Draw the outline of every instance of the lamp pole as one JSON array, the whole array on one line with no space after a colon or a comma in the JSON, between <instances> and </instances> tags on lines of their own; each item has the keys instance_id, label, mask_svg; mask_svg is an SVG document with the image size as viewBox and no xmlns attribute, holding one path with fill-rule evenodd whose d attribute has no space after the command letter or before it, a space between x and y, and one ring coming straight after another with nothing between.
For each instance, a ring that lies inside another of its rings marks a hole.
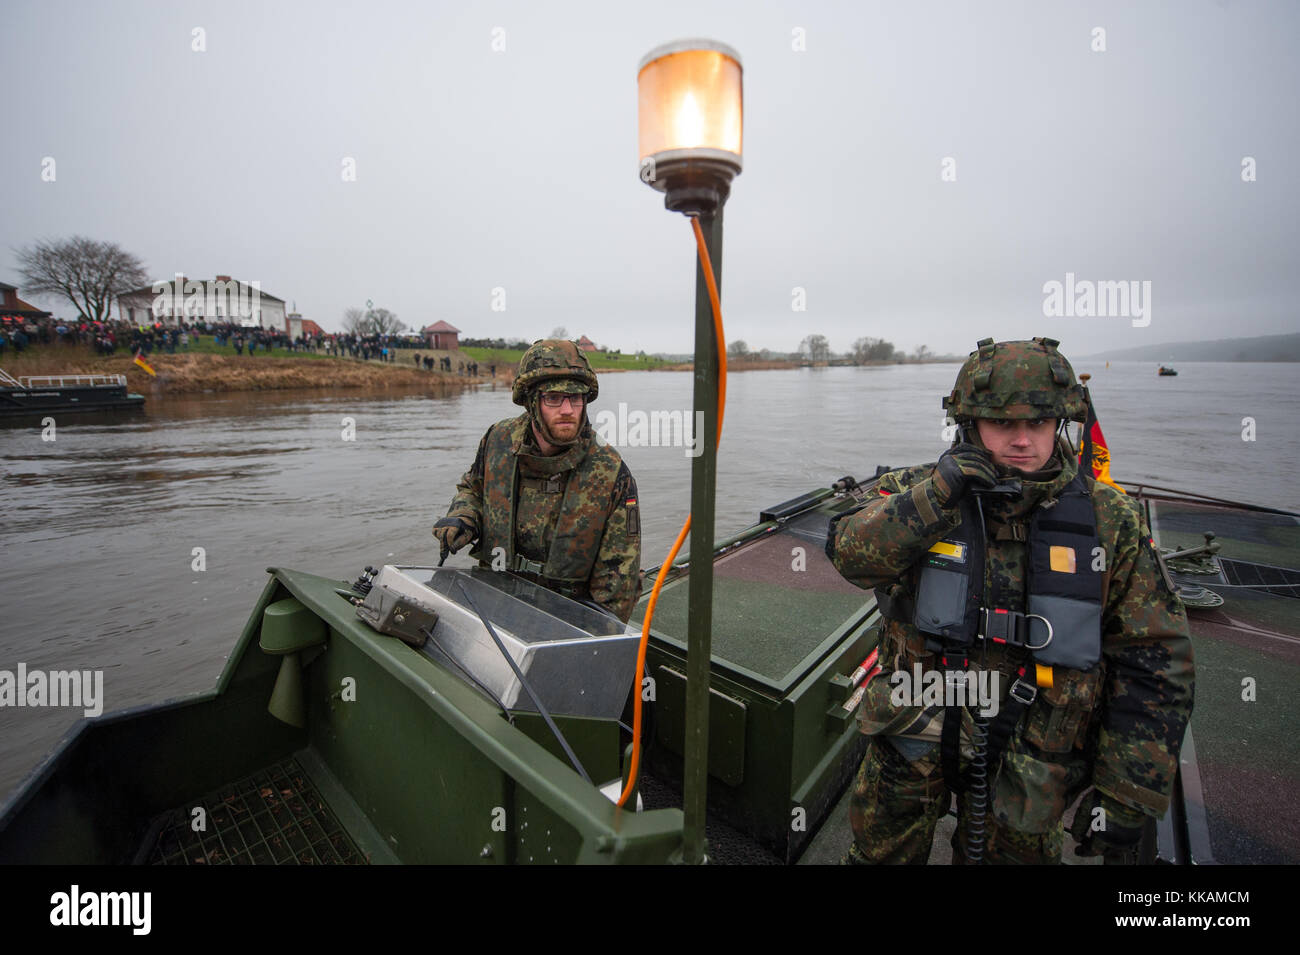
<instances>
[{"instance_id":1,"label":"lamp pole","mask_svg":"<svg viewBox=\"0 0 1300 955\"><path fill-rule=\"evenodd\" d=\"M701 454L693 460L691 488L691 531L688 591L688 639L683 791L684 805L683 862L691 865L704 861L707 790L712 605L713 601L713 549L717 460L719 352L703 263L697 259L695 324L694 409L703 411L704 433L696 439L703 442ZM713 214L700 214L699 222L714 270L714 279L720 291L723 216L721 204Z\"/></svg>"},{"instance_id":2,"label":"lamp pole","mask_svg":"<svg viewBox=\"0 0 1300 955\"><path fill-rule=\"evenodd\" d=\"M709 40L688 40L661 46L645 57L638 72L641 178L665 195L665 208L697 218L718 289L721 275L723 211L733 177L741 171L742 71L739 55L729 47ZM695 324L694 409L703 413L703 445L692 465L683 789L684 809L683 863L695 864L705 861L707 793L714 529L718 426L719 343L703 260L697 255Z\"/></svg>"}]
</instances>

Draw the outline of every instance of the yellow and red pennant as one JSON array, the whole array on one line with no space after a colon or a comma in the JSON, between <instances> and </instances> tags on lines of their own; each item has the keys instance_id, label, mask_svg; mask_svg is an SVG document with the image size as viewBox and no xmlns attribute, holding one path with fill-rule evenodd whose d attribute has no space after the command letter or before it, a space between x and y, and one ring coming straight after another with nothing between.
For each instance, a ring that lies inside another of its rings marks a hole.
<instances>
[{"instance_id":1,"label":"yellow and red pennant","mask_svg":"<svg viewBox=\"0 0 1300 955\"><path fill-rule=\"evenodd\" d=\"M154 370L144 359L141 351L137 351L135 356L134 363L151 376L156 377L156 373Z\"/></svg>"}]
</instances>

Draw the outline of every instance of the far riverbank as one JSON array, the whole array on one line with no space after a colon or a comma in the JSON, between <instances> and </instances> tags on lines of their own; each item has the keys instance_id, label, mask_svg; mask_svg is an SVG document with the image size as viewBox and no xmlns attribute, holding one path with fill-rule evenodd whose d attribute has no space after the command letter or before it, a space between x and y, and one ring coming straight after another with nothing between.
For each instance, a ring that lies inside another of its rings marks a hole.
<instances>
[{"instance_id":1,"label":"far riverbank","mask_svg":"<svg viewBox=\"0 0 1300 955\"><path fill-rule=\"evenodd\" d=\"M198 353L154 354L145 359L157 375L152 377L135 363L133 355L95 356L83 350L55 346L19 356L7 356L3 367L14 377L101 374L127 376L128 390L139 393L189 394L312 389L360 389L373 390L422 388L438 394L454 393L473 385L492 381L486 377L470 377L391 362L365 361L314 355L289 357L223 355Z\"/></svg>"}]
</instances>

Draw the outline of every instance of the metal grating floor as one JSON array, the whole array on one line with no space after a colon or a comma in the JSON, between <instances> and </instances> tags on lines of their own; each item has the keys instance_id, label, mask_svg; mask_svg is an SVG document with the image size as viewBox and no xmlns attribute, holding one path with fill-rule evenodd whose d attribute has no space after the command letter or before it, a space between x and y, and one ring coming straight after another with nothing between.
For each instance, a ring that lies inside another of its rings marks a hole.
<instances>
[{"instance_id":1,"label":"metal grating floor","mask_svg":"<svg viewBox=\"0 0 1300 955\"><path fill-rule=\"evenodd\" d=\"M1300 572L1293 569L1235 560L1220 557L1220 564L1225 578L1229 586L1253 589L1277 596L1300 598Z\"/></svg>"},{"instance_id":2,"label":"metal grating floor","mask_svg":"<svg viewBox=\"0 0 1300 955\"><path fill-rule=\"evenodd\" d=\"M706 820L707 857L710 863L716 865L782 865L781 861L775 854L746 835L710 815ZM682 806L682 796L679 790L668 782L645 772L641 777L639 786L645 810Z\"/></svg>"},{"instance_id":3,"label":"metal grating floor","mask_svg":"<svg viewBox=\"0 0 1300 955\"><path fill-rule=\"evenodd\" d=\"M254 864L274 865L359 864L367 863L296 760L288 758L158 816L149 832L158 834L144 861L155 865ZM202 831L195 831L192 824L201 817L206 823ZM203 817L195 814L197 808L203 809Z\"/></svg>"}]
</instances>

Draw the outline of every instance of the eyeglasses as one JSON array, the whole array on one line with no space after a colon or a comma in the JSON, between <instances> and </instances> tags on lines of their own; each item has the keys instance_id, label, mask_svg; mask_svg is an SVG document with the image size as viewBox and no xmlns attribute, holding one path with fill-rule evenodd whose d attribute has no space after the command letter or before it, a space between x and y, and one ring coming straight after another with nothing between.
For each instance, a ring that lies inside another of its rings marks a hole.
<instances>
[{"instance_id":1,"label":"eyeglasses","mask_svg":"<svg viewBox=\"0 0 1300 955\"><path fill-rule=\"evenodd\" d=\"M544 393L541 397L542 404L549 408L560 408L567 400L571 405L574 409L582 407L585 403L585 394L551 393Z\"/></svg>"}]
</instances>

